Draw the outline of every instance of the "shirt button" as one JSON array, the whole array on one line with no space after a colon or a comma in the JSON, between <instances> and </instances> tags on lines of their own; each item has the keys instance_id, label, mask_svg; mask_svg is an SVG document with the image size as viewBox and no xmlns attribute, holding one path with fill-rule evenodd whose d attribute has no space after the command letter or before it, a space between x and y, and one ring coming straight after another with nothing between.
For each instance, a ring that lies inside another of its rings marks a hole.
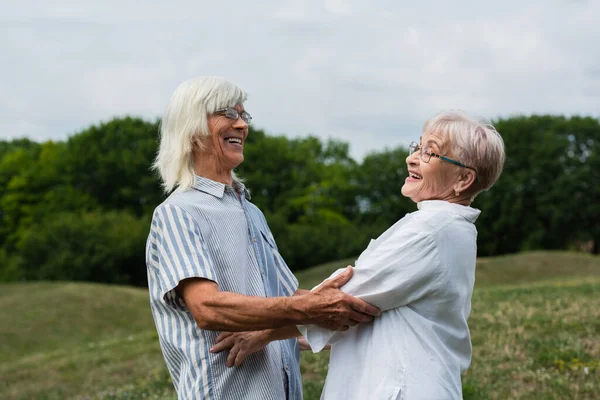
<instances>
[{"instance_id":1,"label":"shirt button","mask_svg":"<svg viewBox=\"0 0 600 400\"><path fill-rule=\"evenodd\" d=\"M285 366L286 371L287 370L289 370L289 366L287 363Z\"/></svg>"},{"instance_id":2,"label":"shirt button","mask_svg":"<svg viewBox=\"0 0 600 400\"><path fill-rule=\"evenodd\" d=\"M253 237L252 240L254 243L257 243L257 241L256 237Z\"/></svg>"}]
</instances>

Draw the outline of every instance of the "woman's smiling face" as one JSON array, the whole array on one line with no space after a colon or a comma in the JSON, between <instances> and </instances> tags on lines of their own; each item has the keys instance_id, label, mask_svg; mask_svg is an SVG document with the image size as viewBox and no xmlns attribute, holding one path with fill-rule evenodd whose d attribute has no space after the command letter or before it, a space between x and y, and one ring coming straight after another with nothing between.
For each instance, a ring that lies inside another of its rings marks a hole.
<instances>
[{"instance_id":1,"label":"woman's smiling face","mask_svg":"<svg viewBox=\"0 0 600 400\"><path fill-rule=\"evenodd\" d=\"M416 203L427 200L451 200L455 197L454 190L454 184L456 183L457 175L456 167L443 161L436 157L431 157L429 162L424 162L421 157L421 152L430 153L443 154L444 144L441 137L433 133L426 132L421 138L420 148L405 159L408 167L408 175L401 190L403 195L410 198Z\"/></svg>"}]
</instances>

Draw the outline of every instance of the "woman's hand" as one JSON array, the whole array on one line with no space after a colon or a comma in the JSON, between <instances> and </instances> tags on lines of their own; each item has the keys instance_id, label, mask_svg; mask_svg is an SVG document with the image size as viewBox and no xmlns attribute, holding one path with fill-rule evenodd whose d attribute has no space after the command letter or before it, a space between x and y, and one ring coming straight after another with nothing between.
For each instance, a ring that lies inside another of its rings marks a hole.
<instances>
[{"instance_id":1,"label":"woman's hand","mask_svg":"<svg viewBox=\"0 0 600 400\"><path fill-rule=\"evenodd\" d=\"M220 334L216 339L215 344L210 350L211 353L217 353L229 349L229 354L226 363L227 367L237 366L241 365L247 356L260 350L266 346L270 342L268 332L268 331L261 331L239 332L225 332Z\"/></svg>"}]
</instances>

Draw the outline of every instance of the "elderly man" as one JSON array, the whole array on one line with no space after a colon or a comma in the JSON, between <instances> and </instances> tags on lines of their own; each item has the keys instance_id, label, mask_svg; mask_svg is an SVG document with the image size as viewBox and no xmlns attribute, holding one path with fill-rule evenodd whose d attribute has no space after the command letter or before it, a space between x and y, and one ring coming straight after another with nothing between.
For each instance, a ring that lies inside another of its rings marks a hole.
<instances>
[{"instance_id":1,"label":"elderly man","mask_svg":"<svg viewBox=\"0 0 600 400\"><path fill-rule=\"evenodd\" d=\"M167 193L173 192L154 212L146 249L147 269L152 312L164 357L180 399L302 399L299 365L299 346L296 338L274 341L248 357L243 364L230 368L226 353L211 353L211 348L220 332L251 331L288 327L286 337L299 335L295 325L312 324L334 330L345 330L358 323L371 321L379 312L376 308L338 289L351 278L351 269L313 292L297 291L298 283L280 255L271 232L261 211L249 201L249 193L232 171L244 160L243 149L252 116L243 108L247 96L240 88L219 77L201 77L184 82L175 91L162 119L160 148L155 164Z\"/></svg>"}]
</instances>

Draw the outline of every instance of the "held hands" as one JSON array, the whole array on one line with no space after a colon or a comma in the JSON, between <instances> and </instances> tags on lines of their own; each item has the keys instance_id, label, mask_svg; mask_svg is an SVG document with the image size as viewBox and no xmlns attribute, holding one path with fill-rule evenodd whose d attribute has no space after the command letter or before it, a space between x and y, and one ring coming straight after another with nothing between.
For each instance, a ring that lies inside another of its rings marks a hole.
<instances>
[{"instance_id":1,"label":"held hands","mask_svg":"<svg viewBox=\"0 0 600 400\"><path fill-rule=\"evenodd\" d=\"M225 332L220 334L215 340L215 344L210 350L211 353L218 353L229 348L229 354L226 361L227 367L240 366L247 356L260 350L269 343L267 331L250 331L248 332Z\"/></svg>"},{"instance_id":2,"label":"held hands","mask_svg":"<svg viewBox=\"0 0 600 400\"><path fill-rule=\"evenodd\" d=\"M339 288L351 279L354 269L349 265L343 272L333 278L327 280L307 294L302 294L294 297L302 306L298 308L304 315L304 324L313 324L329 330L344 331L359 323L372 321L373 317L381 315L379 309L360 299L342 292ZM271 336L276 330L268 330L241 332L223 332L216 339L215 344L209 351L213 353L230 350L225 364L229 367L241 365L247 356L264 348L270 341L280 339ZM302 349L310 349L309 345L302 339L300 345Z\"/></svg>"},{"instance_id":3,"label":"held hands","mask_svg":"<svg viewBox=\"0 0 600 400\"><path fill-rule=\"evenodd\" d=\"M362 300L344 293L339 288L349 281L353 273L353 269L350 265L342 273L333 278L327 280L305 296L308 303L307 311L310 323L331 330L340 331L344 331L359 323L372 321L374 316L380 316L380 310L366 302Z\"/></svg>"}]
</instances>

